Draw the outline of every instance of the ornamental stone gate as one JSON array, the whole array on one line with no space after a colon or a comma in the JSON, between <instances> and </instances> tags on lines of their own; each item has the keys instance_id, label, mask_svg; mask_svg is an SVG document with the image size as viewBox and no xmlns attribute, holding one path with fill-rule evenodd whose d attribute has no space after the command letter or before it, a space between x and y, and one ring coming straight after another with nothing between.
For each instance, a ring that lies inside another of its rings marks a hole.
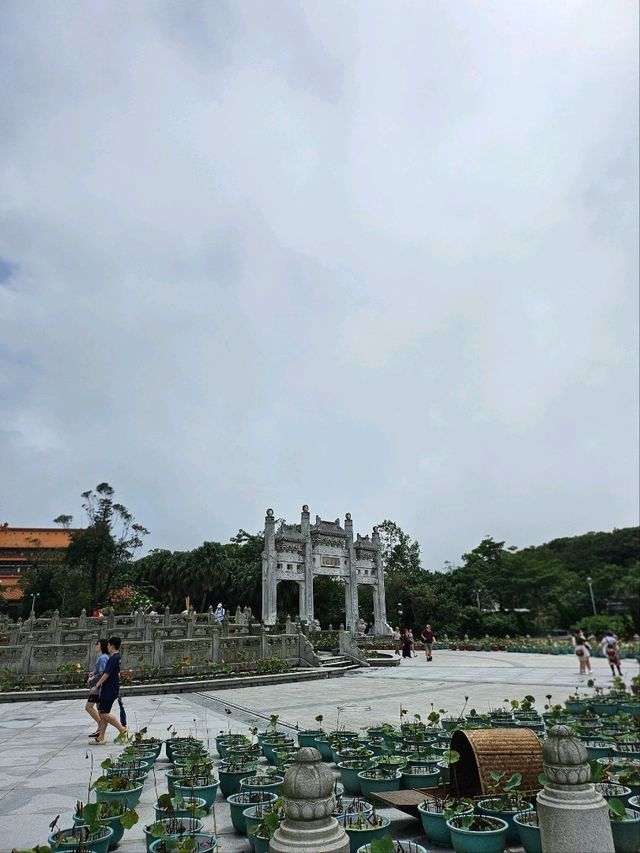
<instances>
[{"instance_id":1,"label":"ornamental stone gate","mask_svg":"<svg viewBox=\"0 0 640 853\"><path fill-rule=\"evenodd\" d=\"M313 582L316 575L327 575L345 582L345 595L346 628L353 634L358 633L358 584L373 586L374 622L373 630L376 635L391 635L393 631L386 621L386 609L380 537L375 526L371 538L358 534L354 542L352 515L347 512L343 528L338 517L334 522L322 520L318 515L312 526L308 505L303 505L300 524L287 525L283 522L276 532L273 509L268 509L265 519L265 545L262 557L262 620L267 625L276 624L277 598L277 586L280 581L293 580L299 585L299 616L309 624L314 618Z\"/></svg>"}]
</instances>

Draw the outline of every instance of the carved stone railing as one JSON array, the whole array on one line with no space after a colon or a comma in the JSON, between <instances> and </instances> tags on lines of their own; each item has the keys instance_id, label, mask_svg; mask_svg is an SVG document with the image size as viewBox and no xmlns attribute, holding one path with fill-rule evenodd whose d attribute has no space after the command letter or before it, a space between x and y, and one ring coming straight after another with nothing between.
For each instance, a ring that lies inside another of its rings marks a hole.
<instances>
[{"instance_id":1,"label":"carved stone railing","mask_svg":"<svg viewBox=\"0 0 640 853\"><path fill-rule=\"evenodd\" d=\"M143 628L131 628L127 638L123 637L122 654L122 668L137 674L150 667L176 669L224 664L237 668L270 657L276 657L296 666L320 666L320 660L301 630L294 633L274 634L260 625L256 634L225 634L217 624L197 627L191 636L178 636L177 625L159 626L152 638L145 638ZM65 638L77 637L79 641L59 643L42 642L42 635L51 636L52 631L41 631L26 635L20 644L0 646L0 669L7 669L16 674L29 675L52 674L65 665L80 664L82 670L91 671L95 661L95 644L99 631L84 628L64 631Z\"/></svg>"}]
</instances>

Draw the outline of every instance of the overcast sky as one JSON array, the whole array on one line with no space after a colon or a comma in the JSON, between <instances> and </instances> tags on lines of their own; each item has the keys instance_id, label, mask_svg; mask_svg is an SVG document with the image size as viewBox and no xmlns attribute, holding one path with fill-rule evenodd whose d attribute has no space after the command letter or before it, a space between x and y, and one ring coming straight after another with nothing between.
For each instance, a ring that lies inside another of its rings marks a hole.
<instances>
[{"instance_id":1,"label":"overcast sky","mask_svg":"<svg viewBox=\"0 0 640 853\"><path fill-rule=\"evenodd\" d=\"M385 0L106 2L2 0L0 18L0 520L16 526L45 526L62 511L81 519L80 493L105 479L150 532L149 546L185 549L263 527L265 508L296 522L302 503L326 519L351 511L357 532L390 517L421 543L424 565L433 569L475 547L486 533L520 548L556 537L638 524L638 57L636 0Z\"/></svg>"}]
</instances>

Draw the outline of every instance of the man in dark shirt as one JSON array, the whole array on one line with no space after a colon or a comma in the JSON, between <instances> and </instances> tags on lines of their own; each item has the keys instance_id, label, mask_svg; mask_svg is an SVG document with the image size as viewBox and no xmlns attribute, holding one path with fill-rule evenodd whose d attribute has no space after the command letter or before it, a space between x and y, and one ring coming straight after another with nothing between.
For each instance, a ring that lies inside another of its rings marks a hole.
<instances>
[{"instance_id":1,"label":"man in dark shirt","mask_svg":"<svg viewBox=\"0 0 640 853\"><path fill-rule=\"evenodd\" d=\"M121 644L121 637L113 636L108 639L108 649L109 657L105 669L97 683L90 689L90 693L99 692L98 712L100 719L96 738L89 741L93 745L101 745L106 743L105 733L108 724L114 726L120 734L127 732L127 726L123 726L117 717L110 713L113 704L119 696L120 680L120 668L121 656L119 651Z\"/></svg>"}]
</instances>

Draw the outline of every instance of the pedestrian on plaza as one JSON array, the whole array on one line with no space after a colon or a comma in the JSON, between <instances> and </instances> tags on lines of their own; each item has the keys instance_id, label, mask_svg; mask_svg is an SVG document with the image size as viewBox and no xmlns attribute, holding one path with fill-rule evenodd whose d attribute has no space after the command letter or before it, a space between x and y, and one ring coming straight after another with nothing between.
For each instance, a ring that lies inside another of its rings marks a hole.
<instances>
[{"instance_id":1,"label":"pedestrian on plaza","mask_svg":"<svg viewBox=\"0 0 640 853\"><path fill-rule=\"evenodd\" d=\"M414 642L412 633L410 629L405 627L403 631L401 639L402 651L402 658L411 658Z\"/></svg>"},{"instance_id":2,"label":"pedestrian on plaza","mask_svg":"<svg viewBox=\"0 0 640 853\"><path fill-rule=\"evenodd\" d=\"M601 643L601 648L603 653L607 659L610 666L613 678L616 674L616 668L618 676L622 676L621 667L621 661L619 651L617 636L609 629Z\"/></svg>"},{"instance_id":3,"label":"pedestrian on plaza","mask_svg":"<svg viewBox=\"0 0 640 853\"><path fill-rule=\"evenodd\" d=\"M396 655L400 656L401 642L401 634L398 626L394 630L393 634L394 650Z\"/></svg>"},{"instance_id":4,"label":"pedestrian on plaza","mask_svg":"<svg viewBox=\"0 0 640 853\"><path fill-rule=\"evenodd\" d=\"M574 649L579 662L579 673L584 674L591 671L590 657L591 655L591 648L581 628L577 630L573 638Z\"/></svg>"},{"instance_id":5,"label":"pedestrian on plaza","mask_svg":"<svg viewBox=\"0 0 640 853\"><path fill-rule=\"evenodd\" d=\"M421 639L423 640L425 651L427 662L432 662L432 654L433 644L435 641L435 637L431 625L427 624L421 635Z\"/></svg>"},{"instance_id":6,"label":"pedestrian on plaza","mask_svg":"<svg viewBox=\"0 0 640 853\"><path fill-rule=\"evenodd\" d=\"M218 603L214 614L216 620L218 624L222 623L224 619L226 611L222 604L223 603Z\"/></svg>"},{"instance_id":7,"label":"pedestrian on plaza","mask_svg":"<svg viewBox=\"0 0 640 853\"><path fill-rule=\"evenodd\" d=\"M104 671L95 685L90 688L90 693L99 693L98 712L100 717L97 736L89 741L93 745L106 745L105 733L108 725L114 726L121 735L128 731L128 726L122 724L119 719L110 713L114 702L119 698L121 654L120 655L121 639L117 636L111 636L108 641L108 651L109 657Z\"/></svg>"},{"instance_id":8,"label":"pedestrian on plaza","mask_svg":"<svg viewBox=\"0 0 640 853\"><path fill-rule=\"evenodd\" d=\"M96 659L94 670L88 674L87 684L90 688L96 685L105 669L109 657L107 640L100 639L95 643ZM96 706L100 698L99 693L95 693L89 692L86 702L85 707L86 712L95 720L97 726L99 727L100 719ZM93 738L97 737L99 733L99 728L89 736Z\"/></svg>"}]
</instances>

